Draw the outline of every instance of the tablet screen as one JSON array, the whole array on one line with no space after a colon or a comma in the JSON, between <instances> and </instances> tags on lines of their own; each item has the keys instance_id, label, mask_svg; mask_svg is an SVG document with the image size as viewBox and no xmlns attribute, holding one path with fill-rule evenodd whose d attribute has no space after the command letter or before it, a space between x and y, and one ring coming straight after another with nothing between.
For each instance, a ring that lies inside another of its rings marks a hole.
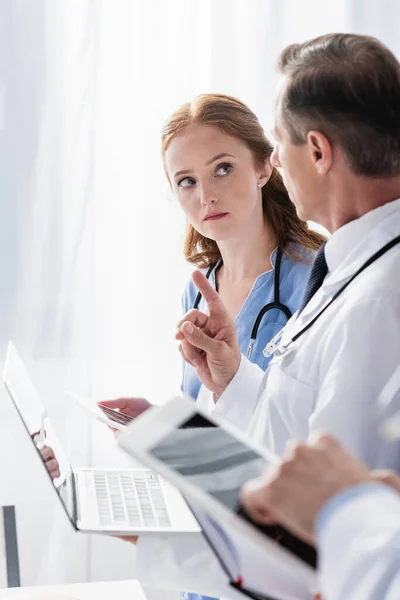
<instances>
[{"instance_id":1,"label":"tablet screen","mask_svg":"<svg viewBox=\"0 0 400 600\"><path fill-rule=\"evenodd\" d=\"M171 469L181 474L192 484L206 493L284 547L308 565L315 568L317 559L315 549L303 542L279 525L269 526L261 526L253 522L243 511L240 500L240 491L243 484L249 480L265 474L275 463L271 463L263 456L222 427L217 426L199 413L194 412L193 417L183 423L177 428L170 431L149 450L153 455Z\"/></svg>"},{"instance_id":2,"label":"tablet screen","mask_svg":"<svg viewBox=\"0 0 400 600\"><path fill-rule=\"evenodd\" d=\"M215 425L202 415L196 413L192 418L181 424L180 428L170 431L162 440L152 447L151 452L160 460L189 480L193 484L212 496L231 510L236 511L239 507L239 493L242 486L247 480L264 474L270 465L263 457L244 444L229 432Z\"/></svg>"}]
</instances>

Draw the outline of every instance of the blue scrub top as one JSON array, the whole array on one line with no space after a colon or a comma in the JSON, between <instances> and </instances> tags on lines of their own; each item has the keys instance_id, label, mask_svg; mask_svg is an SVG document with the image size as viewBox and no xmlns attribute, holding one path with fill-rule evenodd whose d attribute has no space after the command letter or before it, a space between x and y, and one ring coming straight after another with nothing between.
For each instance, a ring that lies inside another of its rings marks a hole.
<instances>
[{"instance_id":1,"label":"blue scrub top","mask_svg":"<svg viewBox=\"0 0 400 600\"><path fill-rule=\"evenodd\" d=\"M280 302L288 307L292 314L300 307L315 255L314 251L305 248L297 244L292 244L288 247L302 257L302 262L292 258L283 253L281 262L280 277ZM246 355L253 326L260 310L274 299L274 269L260 275L255 282L235 321L241 353ZM265 371L272 357L264 358L263 351L268 342L274 337L287 322L285 315L279 309L271 309L264 316L260 324L250 360ZM197 399L201 384L193 367L184 362L181 388L183 393ZM191 278L187 284L182 298L183 314L192 309L198 292ZM215 600L211 598L193 593L183 592L180 597L185 600ZM209 278L211 285L215 288L215 271L214 269ZM203 297L198 308L207 313ZM271 265L275 267L276 248L271 256Z\"/></svg>"}]
</instances>

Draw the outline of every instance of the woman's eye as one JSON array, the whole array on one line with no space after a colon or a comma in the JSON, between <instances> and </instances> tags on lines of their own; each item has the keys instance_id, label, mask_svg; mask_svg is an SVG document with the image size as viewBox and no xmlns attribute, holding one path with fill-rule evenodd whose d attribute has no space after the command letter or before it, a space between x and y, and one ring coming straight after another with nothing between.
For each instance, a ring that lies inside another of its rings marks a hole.
<instances>
[{"instance_id":1,"label":"woman's eye","mask_svg":"<svg viewBox=\"0 0 400 600\"><path fill-rule=\"evenodd\" d=\"M224 176L228 174L232 169L233 168L231 164L227 163L225 163L217 167L216 175L221 176L221 175Z\"/></svg>"},{"instance_id":2,"label":"woman's eye","mask_svg":"<svg viewBox=\"0 0 400 600\"><path fill-rule=\"evenodd\" d=\"M192 186L196 183L194 179L190 177L186 177L178 182L178 187L185 188L191 187Z\"/></svg>"}]
</instances>

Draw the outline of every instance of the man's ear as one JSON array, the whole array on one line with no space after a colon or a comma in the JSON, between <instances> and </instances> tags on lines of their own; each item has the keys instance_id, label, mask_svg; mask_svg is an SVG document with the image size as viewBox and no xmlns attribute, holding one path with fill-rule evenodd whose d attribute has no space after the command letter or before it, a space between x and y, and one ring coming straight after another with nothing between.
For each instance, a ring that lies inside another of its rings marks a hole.
<instances>
[{"instance_id":1,"label":"man's ear","mask_svg":"<svg viewBox=\"0 0 400 600\"><path fill-rule=\"evenodd\" d=\"M324 174L331 168L333 157L333 150L332 145L328 138L321 132L312 130L307 133L307 142L310 158L316 169L319 174Z\"/></svg>"},{"instance_id":2,"label":"man's ear","mask_svg":"<svg viewBox=\"0 0 400 600\"><path fill-rule=\"evenodd\" d=\"M265 162L262 168L258 171L257 176L257 182L261 188L262 187L269 181L273 171L273 168L269 159L269 157Z\"/></svg>"}]
</instances>

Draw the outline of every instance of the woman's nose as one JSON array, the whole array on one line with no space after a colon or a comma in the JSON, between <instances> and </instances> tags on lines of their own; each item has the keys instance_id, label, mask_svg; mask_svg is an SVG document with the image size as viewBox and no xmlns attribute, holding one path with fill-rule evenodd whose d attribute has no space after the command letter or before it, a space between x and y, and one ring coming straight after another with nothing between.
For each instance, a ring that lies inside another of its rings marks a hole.
<instances>
[{"instance_id":1,"label":"woman's nose","mask_svg":"<svg viewBox=\"0 0 400 600\"><path fill-rule=\"evenodd\" d=\"M209 187L202 186L201 188L200 197L200 203L204 206L206 206L210 204L215 204L218 200L218 199L214 191Z\"/></svg>"}]
</instances>

